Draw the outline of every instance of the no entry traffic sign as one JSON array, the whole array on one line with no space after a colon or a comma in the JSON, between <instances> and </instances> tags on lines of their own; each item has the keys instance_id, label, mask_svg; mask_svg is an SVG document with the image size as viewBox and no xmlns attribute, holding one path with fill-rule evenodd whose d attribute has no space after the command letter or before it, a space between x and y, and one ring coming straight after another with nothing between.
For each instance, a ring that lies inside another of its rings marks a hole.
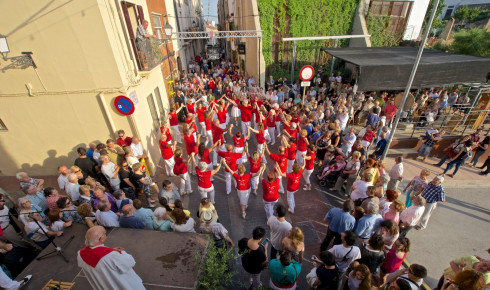
<instances>
[{"instance_id":1,"label":"no entry traffic sign","mask_svg":"<svg viewBox=\"0 0 490 290\"><path fill-rule=\"evenodd\" d=\"M132 100L125 96L119 96L115 98L114 103L115 109L120 113L124 115L130 115L134 113L135 107L135 106Z\"/></svg>"},{"instance_id":2,"label":"no entry traffic sign","mask_svg":"<svg viewBox=\"0 0 490 290\"><path fill-rule=\"evenodd\" d=\"M300 74L300 79L303 81L310 81L314 76L314 69L312 66L308 65L307 65L302 68L301 67Z\"/></svg>"}]
</instances>

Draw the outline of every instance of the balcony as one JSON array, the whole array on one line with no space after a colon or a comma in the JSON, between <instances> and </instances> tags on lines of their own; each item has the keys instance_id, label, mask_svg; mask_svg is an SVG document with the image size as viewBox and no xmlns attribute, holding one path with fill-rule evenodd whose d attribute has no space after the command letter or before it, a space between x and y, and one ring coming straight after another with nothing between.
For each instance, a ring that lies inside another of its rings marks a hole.
<instances>
[{"instance_id":1,"label":"balcony","mask_svg":"<svg viewBox=\"0 0 490 290\"><path fill-rule=\"evenodd\" d=\"M138 41L136 44L137 55L139 67L140 71L149 71L159 65L168 58L174 55L175 53L168 50L167 43L163 40L150 38L143 41Z\"/></svg>"}]
</instances>

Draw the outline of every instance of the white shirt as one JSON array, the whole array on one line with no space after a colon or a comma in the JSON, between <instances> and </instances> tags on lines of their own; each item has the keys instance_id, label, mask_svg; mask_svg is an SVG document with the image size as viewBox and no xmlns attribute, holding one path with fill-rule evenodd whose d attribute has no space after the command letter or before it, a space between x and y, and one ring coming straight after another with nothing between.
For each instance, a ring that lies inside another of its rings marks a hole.
<instances>
[{"instance_id":1,"label":"white shirt","mask_svg":"<svg viewBox=\"0 0 490 290\"><path fill-rule=\"evenodd\" d=\"M354 182L352 186L353 189L350 197L352 201L354 201L361 198L367 198L367 197L366 193L367 189L371 184L366 182L362 180L358 180Z\"/></svg>"},{"instance_id":2,"label":"white shirt","mask_svg":"<svg viewBox=\"0 0 490 290\"><path fill-rule=\"evenodd\" d=\"M145 289L141 278L137 275L133 269L136 263L133 257L124 251L121 252L113 251L101 258L95 267L88 265L81 257L79 251L77 256L78 266L81 267L90 284L92 289L105 289L138 290Z\"/></svg>"},{"instance_id":3,"label":"white shirt","mask_svg":"<svg viewBox=\"0 0 490 290\"><path fill-rule=\"evenodd\" d=\"M342 148L344 152L349 152L351 151L351 149L355 142L357 138L355 134L348 134L344 136L344 142L342 142ZM345 148L345 151L344 150Z\"/></svg>"},{"instance_id":4,"label":"white shirt","mask_svg":"<svg viewBox=\"0 0 490 290\"><path fill-rule=\"evenodd\" d=\"M102 165L101 170L104 175L109 181L111 186L116 186L120 184L120 180L118 175L114 178L113 178L115 170L115 164L111 162L108 163L104 165Z\"/></svg>"},{"instance_id":5,"label":"white shirt","mask_svg":"<svg viewBox=\"0 0 490 290\"><path fill-rule=\"evenodd\" d=\"M338 119L340 122L340 124L339 125L341 130L345 130L345 128L349 119L349 114L340 114L338 118Z\"/></svg>"},{"instance_id":6,"label":"white shirt","mask_svg":"<svg viewBox=\"0 0 490 290\"><path fill-rule=\"evenodd\" d=\"M49 227L51 231L58 232L63 231L64 227L63 226L64 222L60 220L58 221L56 221Z\"/></svg>"},{"instance_id":7,"label":"white shirt","mask_svg":"<svg viewBox=\"0 0 490 290\"><path fill-rule=\"evenodd\" d=\"M331 249L327 250L332 253L335 257L336 264L338 268L339 272L345 272L349 266L353 261L361 258L361 255L360 250L357 246L353 246L351 251L351 248L346 248L345 248L342 244L333 246ZM344 262L344 258L345 256L345 260Z\"/></svg>"},{"instance_id":8,"label":"white shirt","mask_svg":"<svg viewBox=\"0 0 490 290\"><path fill-rule=\"evenodd\" d=\"M80 196L79 189L80 186L77 182L76 184L69 182L69 183L65 185L65 190L67 194L71 199L73 201L78 201Z\"/></svg>"},{"instance_id":9,"label":"white shirt","mask_svg":"<svg viewBox=\"0 0 490 290\"><path fill-rule=\"evenodd\" d=\"M133 156L137 157L138 156L142 156L144 153L141 143L136 144L132 143L130 146L131 150L132 150Z\"/></svg>"},{"instance_id":10,"label":"white shirt","mask_svg":"<svg viewBox=\"0 0 490 290\"><path fill-rule=\"evenodd\" d=\"M69 182L67 176L65 176L62 174L60 174L57 180L60 190L64 190L66 186Z\"/></svg>"},{"instance_id":11,"label":"white shirt","mask_svg":"<svg viewBox=\"0 0 490 290\"><path fill-rule=\"evenodd\" d=\"M194 220L191 216L186 223L187 224L176 225L178 224L172 223L171 228L176 232L187 232L196 233L195 229L194 228L195 221Z\"/></svg>"},{"instance_id":12,"label":"white shirt","mask_svg":"<svg viewBox=\"0 0 490 290\"><path fill-rule=\"evenodd\" d=\"M341 82L342 81L342 77L341 76L337 76L336 78L335 76L335 80L338 82Z\"/></svg>"},{"instance_id":13,"label":"white shirt","mask_svg":"<svg viewBox=\"0 0 490 290\"><path fill-rule=\"evenodd\" d=\"M278 101L278 96L276 94L272 94L270 98L271 104L277 103Z\"/></svg>"},{"instance_id":14,"label":"white shirt","mask_svg":"<svg viewBox=\"0 0 490 290\"><path fill-rule=\"evenodd\" d=\"M33 241L40 242L46 241L49 238L42 232L41 228L46 232L50 230L41 222L37 223L33 221L29 221L25 226L25 231L27 234Z\"/></svg>"},{"instance_id":15,"label":"white shirt","mask_svg":"<svg viewBox=\"0 0 490 290\"><path fill-rule=\"evenodd\" d=\"M289 231L291 230L292 226L290 223L285 220L283 221L279 221L276 216L272 216L268 219L267 224L270 229L271 242L275 249L281 252L283 248L282 244L282 240L289 235ZM273 259L277 257L275 257L270 258Z\"/></svg>"},{"instance_id":16,"label":"white shirt","mask_svg":"<svg viewBox=\"0 0 490 290\"><path fill-rule=\"evenodd\" d=\"M410 226L414 226L418 224L425 210L425 206L419 206L413 205L403 210L400 214L400 221L401 221L410 225Z\"/></svg>"},{"instance_id":17,"label":"white shirt","mask_svg":"<svg viewBox=\"0 0 490 290\"><path fill-rule=\"evenodd\" d=\"M400 164L395 164L392 168L389 173L389 176L391 180L398 179L402 177L403 177L403 163L398 163Z\"/></svg>"},{"instance_id":18,"label":"white shirt","mask_svg":"<svg viewBox=\"0 0 490 290\"><path fill-rule=\"evenodd\" d=\"M101 225L107 227L119 227L119 219L117 215L112 211L111 210L103 212L102 213L99 209L95 214L96 219L100 226Z\"/></svg>"},{"instance_id":19,"label":"white shirt","mask_svg":"<svg viewBox=\"0 0 490 290\"><path fill-rule=\"evenodd\" d=\"M4 205L4 209L0 210L0 225L2 229L6 228L9 224L9 211L8 207Z\"/></svg>"}]
</instances>

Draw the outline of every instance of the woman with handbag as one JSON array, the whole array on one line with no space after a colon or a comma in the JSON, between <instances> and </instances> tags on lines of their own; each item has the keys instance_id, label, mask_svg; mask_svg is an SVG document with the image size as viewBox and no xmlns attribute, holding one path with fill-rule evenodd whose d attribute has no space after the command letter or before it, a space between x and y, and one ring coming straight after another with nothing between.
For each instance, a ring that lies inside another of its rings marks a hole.
<instances>
[{"instance_id":1,"label":"woman with handbag","mask_svg":"<svg viewBox=\"0 0 490 290\"><path fill-rule=\"evenodd\" d=\"M467 135L462 138L457 140L443 150L444 154L439 163L433 164L435 166L439 167L443 165L446 161L446 160L451 159L458 155L458 154L462 148L464 143L468 140L469 140L471 136Z\"/></svg>"},{"instance_id":2,"label":"woman with handbag","mask_svg":"<svg viewBox=\"0 0 490 290\"><path fill-rule=\"evenodd\" d=\"M275 290L288 289L297 289L297 284L301 270L301 264L293 259L290 252L283 252L278 259L274 259L269 262L270 280L270 287Z\"/></svg>"}]
</instances>

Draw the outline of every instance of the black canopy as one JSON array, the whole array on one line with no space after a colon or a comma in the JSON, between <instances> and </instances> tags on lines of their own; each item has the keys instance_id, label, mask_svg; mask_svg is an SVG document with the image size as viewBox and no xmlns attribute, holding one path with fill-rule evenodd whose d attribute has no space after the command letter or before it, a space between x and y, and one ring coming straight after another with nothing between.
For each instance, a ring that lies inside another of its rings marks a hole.
<instances>
[{"instance_id":1,"label":"black canopy","mask_svg":"<svg viewBox=\"0 0 490 290\"><path fill-rule=\"evenodd\" d=\"M359 67L358 89L363 91L378 90L401 90L405 89L410 74L419 48L407 47L374 47L372 48L348 48L326 49L325 51L329 54ZM474 83L479 83L485 81L487 75L490 70L490 58L486 58L466 55L455 54L424 49L418 69L413 82L412 88L423 88L469 82Z\"/></svg>"}]
</instances>

